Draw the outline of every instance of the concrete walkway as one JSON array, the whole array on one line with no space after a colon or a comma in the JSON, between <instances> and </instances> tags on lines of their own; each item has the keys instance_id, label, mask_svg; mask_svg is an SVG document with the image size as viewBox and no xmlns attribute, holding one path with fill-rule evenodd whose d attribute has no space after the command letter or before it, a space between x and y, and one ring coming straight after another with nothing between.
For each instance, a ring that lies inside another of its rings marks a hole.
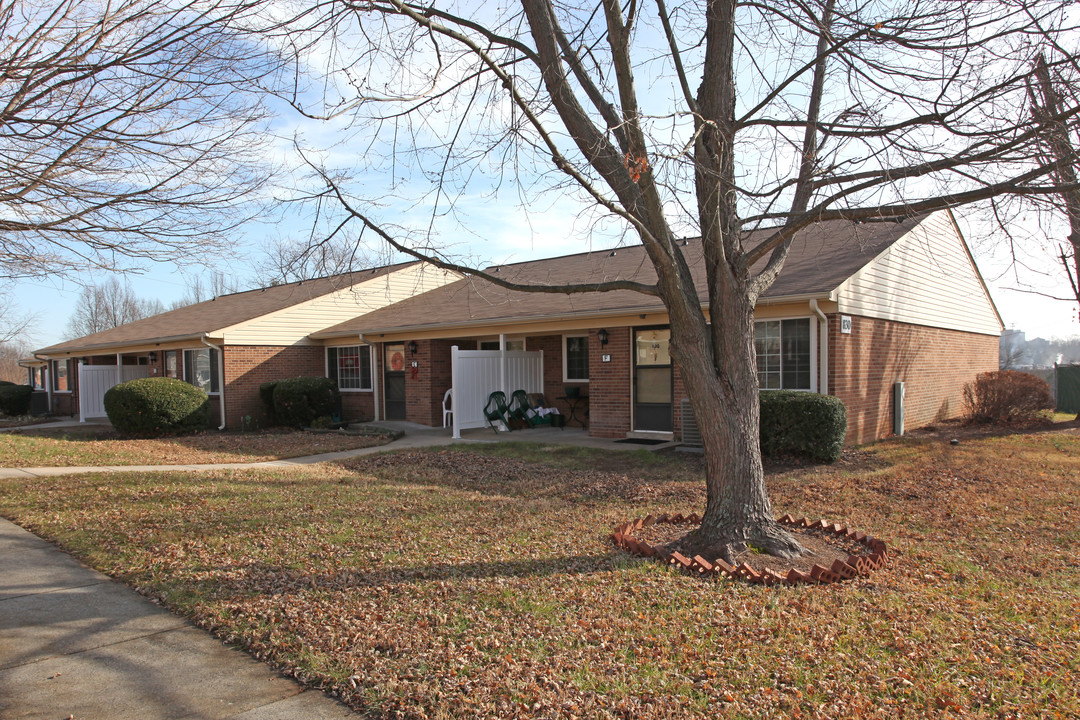
<instances>
[{"instance_id":1,"label":"concrete walkway","mask_svg":"<svg viewBox=\"0 0 1080 720\"><path fill-rule=\"evenodd\" d=\"M158 606L123 585L85 567L49 543L0 518L0 719L60 720L71 717L80 720L232 719L239 720L330 720L357 716L346 707L317 691L308 690L238 650L229 648L206 632Z\"/></svg>"}]
</instances>

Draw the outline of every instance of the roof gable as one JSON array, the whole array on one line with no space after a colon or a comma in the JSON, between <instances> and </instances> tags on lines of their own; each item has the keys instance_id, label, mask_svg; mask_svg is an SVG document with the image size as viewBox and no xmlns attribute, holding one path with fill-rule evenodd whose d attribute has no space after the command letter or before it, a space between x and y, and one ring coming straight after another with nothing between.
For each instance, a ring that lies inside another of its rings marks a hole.
<instances>
[{"instance_id":1,"label":"roof gable","mask_svg":"<svg viewBox=\"0 0 1080 720\"><path fill-rule=\"evenodd\" d=\"M940 211L931 215L916 227L880 252L873 260L842 283L837 293L840 312L920 325L987 334L999 335L1004 326L988 289L950 211Z\"/></svg>"},{"instance_id":2,"label":"roof gable","mask_svg":"<svg viewBox=\"0 0 1080 720\"><path fill-rule=\"evenodd\" d=\"M414 261L346 274L267 287L220 296L210 300L173 310L97 333L64 342L38 350L37 354L77 353L168 340L214 336L225 328L242 324L387 275L396 271L420 264Z\"/></svg>"},{"instance_id":3,"label":"roof gable","mask_svg":"<svg viewBox=\"0 0 1080 720\"><path fill-rule=\"evenodd\" d=\"M511 291L482 278L470 276L452 284L355 318L312 335L318 339L366 333L459 327L482 324L582 316L663 311L659 298L629 290L572 294ZM850 276L868 263L883 249L917 225L919 219L909 219L902 222L860 223L833 221L816 224L799 232L793 241L783 272L764 297L770 301L806 297L828 297ZM536 285L585 284L616 280L655 284L656 273L641 244L626 247L492 267L486 271L513 282ZM689 239L681 248L690 267L703 305L707 303L707 287L701 242ZM764 237L768 230L748 235L748 244Z\"/></svg>"}]
</instances>

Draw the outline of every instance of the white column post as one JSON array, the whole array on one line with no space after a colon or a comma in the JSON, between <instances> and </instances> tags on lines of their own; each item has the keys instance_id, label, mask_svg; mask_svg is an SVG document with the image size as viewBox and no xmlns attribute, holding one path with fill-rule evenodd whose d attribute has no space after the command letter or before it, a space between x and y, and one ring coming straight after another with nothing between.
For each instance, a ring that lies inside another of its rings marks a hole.
<instances>
[{"instance_id":1,"label":"white column post","mask_svg":"<svg viewBox=\"0 0 1080 720\"><path fill-rule=\"evenodd\" d=\"M461 398L456 390L458 386L459 361L458 356L459 349L456 345L451 347L451 372L452 408L454 412L452 414L452 436L455 440L461 438L459 422Z\"/></svg>"},{"instance_id":2,"label":"white column post","mask_svg":"<svg viewBox=\"0 0 1080 720\"><path fill-rule=\"evenodd\" d=\"M499 336L500 368L500 388L509 401L510 390L507 386L506 369L506 335L501 333Z\"/></svg>"}]
</instances>

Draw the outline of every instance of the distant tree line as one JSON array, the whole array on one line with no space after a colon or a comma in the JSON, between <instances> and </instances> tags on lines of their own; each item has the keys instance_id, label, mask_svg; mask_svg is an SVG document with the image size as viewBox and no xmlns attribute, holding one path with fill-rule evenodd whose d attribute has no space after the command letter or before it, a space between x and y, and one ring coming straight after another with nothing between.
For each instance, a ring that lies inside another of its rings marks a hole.
<instances>
[{"instance_id":1,"label":"distant tree line","mask_svg":"<svg viewBox=\"0 0 1080 720\"><path fill-rule=\"evenodd\" d=\"M1028 340L1022 331L1007 330L1002 334L999 344L999 365L1001 369L1051 368L1056 364L1073 364L1080 363L1080 337L1046 339L1039 337Z\"/></svg>"}]
</instances>

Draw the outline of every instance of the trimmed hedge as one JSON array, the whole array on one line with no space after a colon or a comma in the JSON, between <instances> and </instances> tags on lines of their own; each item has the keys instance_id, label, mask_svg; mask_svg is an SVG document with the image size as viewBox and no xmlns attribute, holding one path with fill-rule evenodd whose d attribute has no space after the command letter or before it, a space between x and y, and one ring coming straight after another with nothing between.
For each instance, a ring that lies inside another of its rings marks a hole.
<instances>
[{"instance_id":1,"label":"trimmed hedge","mask_svg":"<svg viewBox=\"0 0 1080 720\"><path fill-rule=\"evenodd\" d=\"M108 390L104 397L104 406L109 419L115 429L124 434L150 436L197 431L206 428L210 422L210 405L208 396L203 390L181 380L173 378L152 377L136 379L119 384Z\"/></svg>"},{"instance_id":2,"label":"trimmed hedge","mask_svg":"<svg viewBox=\"0 0 1080 720\"><path fill-rule=\"evenodd\" d=\"M967 423L982 423L1028 421L1038 419L1044 411L1053 409L1054 405L1049 386L1045 380L1032 374L1020 371L1000 370L979 374L973 383L965 385L963 392Z\"/></svg>"},{"instance_id":3,"label":"trimmed hedge","mask_svg":"<svg viewBox=\"0 0 1080 720\"><path fill-rule=\"evenodd\" d=\"M295 427L309 426L318 417L332 414L339 400L339 392L334 381L325 377L298 377L278 381L272 390L274 416L277 422L283 425Z\"/></svg>"},{"instance_id":4,"label":"trimmed hedge","mask_svg":"<svg viewBox=\"0 0 1080 720\"><path fill-rule=\"evenodd\" d=\"M837 397L806 392L788 391L766 391L760 393L760 443L762 453L766 455L788 454L804 456L817 460L832 462L839 458L843 449L847 426L846 407Z\"/></svg>"},{"instance_id":5,"label":"trimmed hedge","mask_svg":"<svg viewBox=\"0 0 1080 720\"><path fill-rule=\"evenodd\" d=\"M18 385L4 381L0 381L0 404L0 413L10 416L19 416L26 415L29 411L33 389L28 385Z\"/></svg>"}]
</instances>

